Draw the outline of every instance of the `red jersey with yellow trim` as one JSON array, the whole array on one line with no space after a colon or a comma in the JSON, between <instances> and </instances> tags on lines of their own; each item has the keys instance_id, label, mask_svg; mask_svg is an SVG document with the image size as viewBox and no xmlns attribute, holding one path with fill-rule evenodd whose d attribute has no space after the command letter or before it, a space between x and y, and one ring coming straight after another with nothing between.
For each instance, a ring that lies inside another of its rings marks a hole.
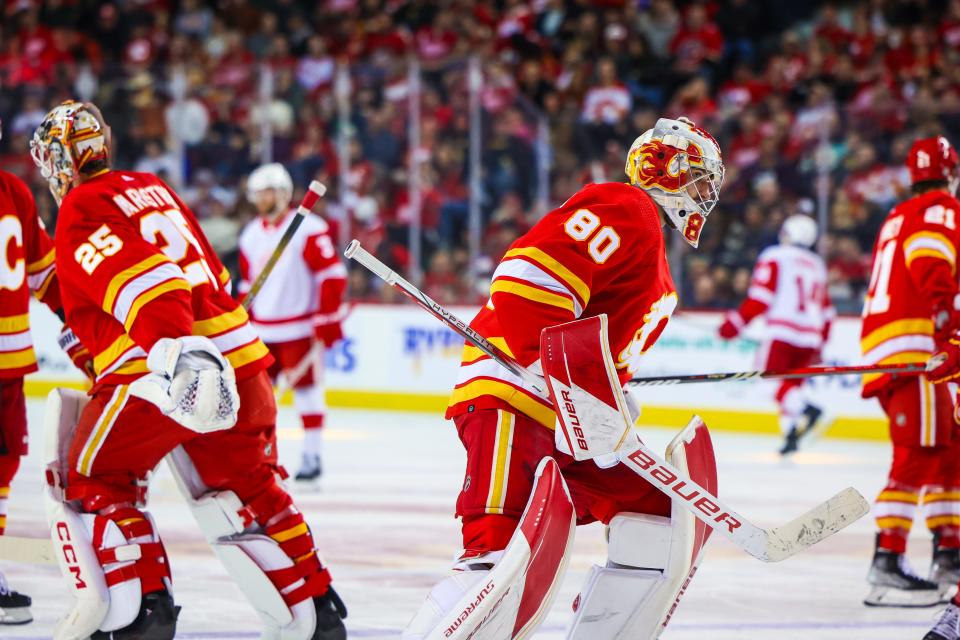
<instances>
[{"instance_id":1,"label":"red jersey with yellow trim","mask_svg":"<svg viewBox=\"0 0 960 640\"><path fill-rule=\"evenodd\" d=\"M36 212L34 200L27 186L13 174L0 170L0 245L3 249L3 258L0 262L0 379L15 379L37 370L36 358L29 329L29 300L31 293L56 311L60 308L59 286L57 282L54 265L55 257L53 242L46 232Z\"/></svg>"},{"instance_id":2,"label":"red jersey with yellow trim","mask_svg":"<svg viewBox=\"0 0 960 640\"><path fill-rule=\"evenodd\" d=\"M146 354L159 338L197 335L209 337L232 365L240 379L265 369L273 360L250 325L245 310L229 295L229 276L200 229L191 211L165 183L152 174L110 170L71 189L61 204L56 236L57 262L67 323L93 355L98 384L126 384L146 372Z\"/></svg>"},{"instance_id":3,"label":"red jersey with yellow trim","mask_svg":"<svg viewBox=\"0 0 960 640\"><path fill-rule=\"evenodd\" d=\"M661 218L653 201L641 189L622 183L589 184L536 224L529 232L514 242L493 274L488 303L473 320L470 326L525 365L538 370L540 335L542 328L572 321L577 318L607 314L610 345L621 382L628 380L639 367L643 354L655 343L679 302L667 263ZM550 400L524 385L522 381L469 344L464 349L460 373L447 410L448 418L480 408L503 408L522 413L553 429L555 418Z\"/></svg>"},{"instance_id":4,"label":"red jersey with yellow trim","mask_svg":"<svg viewBox=\"0 0 960 640\"><path fill-rule=\"evenodd\" d=\"M926 361L935 350L933 309L952 309L958 290L956 260L960 237L957 227L960 202L943 191L932 191L907 200L891 210L881 228L874 248L871 281L864 305L861 341L864 364L888 364ZM893 382L890 374L868 374L863 377L863 397L875 396Z\"/></svg>"}]
</instances>

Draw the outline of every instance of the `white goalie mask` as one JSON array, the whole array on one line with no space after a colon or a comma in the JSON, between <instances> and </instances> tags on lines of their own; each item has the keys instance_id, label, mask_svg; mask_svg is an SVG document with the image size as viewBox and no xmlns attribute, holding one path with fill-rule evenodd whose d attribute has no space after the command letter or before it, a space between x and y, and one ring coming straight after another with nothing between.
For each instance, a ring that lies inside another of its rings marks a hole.
<instances>
[{"instance_id":1,"label":"white goalie mask","mask_svg":"<svg viewBox=\"0 0 960 640\"><path fill-rule=\"evenodd\" d=\"M248 176L246 187L246 194L249 201L254 202L257 193L263 191L271 189L276 192L276 212L286 212L293 194L293 182L289 173L281 163L268 163L257 168Z\"/></svg>"},{"instance_id":2,"label":"white goalie mask","mask_svg":"<svg viewBox=\"0 0 960 640\"><path fill-rule=\"evenodd\" d=\"M685 117L676 120L660 118L653 128L645 132L635 140L630 149L626 163L625 172L633 185L644 190L665 211L672 226L677 229L688 243L694 247L698 246L700 234L709 214L717 204L724 175L724 167L718 143L709 133Z\"/></svg>"}]
</instances>

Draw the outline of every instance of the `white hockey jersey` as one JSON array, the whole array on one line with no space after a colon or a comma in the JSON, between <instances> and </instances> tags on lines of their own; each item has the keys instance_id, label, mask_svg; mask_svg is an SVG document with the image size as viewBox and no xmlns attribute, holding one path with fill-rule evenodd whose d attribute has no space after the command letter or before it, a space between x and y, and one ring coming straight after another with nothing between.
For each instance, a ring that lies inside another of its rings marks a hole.
<instances>
[{"instance_id":1,"label":"white hockey jersey","mask_svg":"<svg viewBox=\"0 0 960 640\"><path fill-rule=\"evenodd\" d=\"M835 312L827 294L827 269L821 257L808 249L790 245L776 245L767 248L760 254L752 276L747 298L733 316L733 322L741 321L741 327L757 316L763 314L766 322L764 338L767 343L777 340L799 347L817 349L822 346Z\"/></svg>"},{"instance_id":2,"label":"white hockey jersey","mask_svg":"<svg viewBox=\"0 0 960 640\"><path fill-rule=\"evenodd\" d=\"M318 216L311 214L306 216L259 292L250 310L251 319L262 340L268 343L283 343L312 336L316 326L341 322L347 311L342 299L347 277L346 269L339 259L326 222ZM243 230L239 239L241 278L239 289L241 295L245 295L265 266L288 225L293 221L295 210L291 211L275 225L264 218L253 219Z\"/></svg>"}]
</instances>

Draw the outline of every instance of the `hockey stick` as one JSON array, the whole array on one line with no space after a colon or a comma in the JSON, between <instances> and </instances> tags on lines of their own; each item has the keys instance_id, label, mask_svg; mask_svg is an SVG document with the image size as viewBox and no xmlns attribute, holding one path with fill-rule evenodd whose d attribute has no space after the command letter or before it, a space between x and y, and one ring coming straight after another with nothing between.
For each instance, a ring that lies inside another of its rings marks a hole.
<instances>
[{"instance_id":1,"label":"hockey stick","mask_svg":"<svg viewBox=\"0 0 960 640\"><path fill-rule=\"evenodd\" d=\"M278 244L247 294L242 304L245 310L249 311L255 298L305 217L312 210L316 203L326 193L326 187L320 182L315 180L310 183L307 191L297 209L292 220L282 236Z\"/></svg>"},{"instance_id":2,"label":"hockey stick","mask_svg":"<svg viewBox=\"0 0 960 640\"><path fill-rule=\"evenodd\" d=\"M0 535L0 560L19 562L30 564L58 564L54 555L53 546L49 537L37 538Z\"/></svg>"},{"instance_id":3,"label":"hockey stick","mask_svg":"<svg viewBox=\"0 0 960 640\"><path fill-rule=\"evenodd\" d=\"M797 518L780 527L764 529L752 524L711 493L694 483L637 439L629 443L618 452L621 461L659 490L688 509L696 517L754 557L767 562L780 561L822 540L850 524L869 511L869 504L855 489L849 487ZM542 378L521 365L360 246L354 239L345 250L345 256L358 262L389 284L400 288L403 293L507 369L547 396L546 383Z\"/></svg>"},{"instance_id":4,"label":"hockey stick","mask_svg":"<svg viewBox=\"0 0 960 640\"><path fill-rule=\"evenodd\" d=\"M738 372L716 373L634 378L628 383L638 386L667 385L729 381L741 381L755 379L794 379L818 376L882 373L890 373L896 375L919 375L926 371L926 363L905 363L901 364L812 367L798 368L780 371L765 371L761 370Z\"/></svg>"}]
</instances>

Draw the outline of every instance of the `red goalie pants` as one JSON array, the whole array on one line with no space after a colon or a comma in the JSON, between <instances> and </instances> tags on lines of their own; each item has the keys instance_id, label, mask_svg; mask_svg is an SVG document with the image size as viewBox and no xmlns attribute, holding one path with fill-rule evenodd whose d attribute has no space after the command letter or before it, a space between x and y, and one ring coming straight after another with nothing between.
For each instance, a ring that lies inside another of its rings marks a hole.
<instances>
[{"instance_id":1,"label":"red goalie pants","mask_svg":"<svg viewBox=\"0 0 960 640\"><path fill-rule=\"evenodd\" d=\"M923 377L916 377L886 390L877 397L888 418L893 454L887 485L877 497L874 512L880 535L880 547L898 552L905 551L907 538L918 509L922 508L928 528L939 535L941 546L960 547L960 440L957 436L958 425L954 416L954 399L947 384L933 385Z\"/></svg>"},{"instance_id":2,"label":"red goalie pants","mask_svg":"<svg viewBox=\"0 0 960 640\"><path fill-rule=\"evenodd\" d=\"M607 524L616 514L624 511L669 516L671 511L670 499L622 464L603 470L591 460L577 461L555 449L553 432L527 416L497 409L481 409L453 418L467 453L467 465L463 487L457 502L457 515L462 517L463 545L468 555L504 549L512 536L531 493L536 468L542 458L549 455L557 460L575 506L578 525L599 521Z\"/></svg>"},{"instance_id":3,"label":"red goalie pants","mask_svg":"<svg viewBox=\"0 0 960 640\"><path fill-rule=\"evenodd\" d=\"M183 445L202 481L211 490L232 490L244 504L241 515L260 524L265 534L271 536L295 563L297 576L290 572L289 578L304 578L307 588L295 590L300 600L325 593L331 578L315 552L311 533L278 479L277 452L275 428L276 406L269 378L264 371L253 377L238 381L240 408L237 424L231 429L200 435L162 415L154 405L130 395L128 385L103 387L96 392L82 413L69 448L70 475L67 484L67 499L81 501L85 512L100 512L116 505L134 505L144 498L139 484L175 446Z\"/></svg>"}]
</instances>

